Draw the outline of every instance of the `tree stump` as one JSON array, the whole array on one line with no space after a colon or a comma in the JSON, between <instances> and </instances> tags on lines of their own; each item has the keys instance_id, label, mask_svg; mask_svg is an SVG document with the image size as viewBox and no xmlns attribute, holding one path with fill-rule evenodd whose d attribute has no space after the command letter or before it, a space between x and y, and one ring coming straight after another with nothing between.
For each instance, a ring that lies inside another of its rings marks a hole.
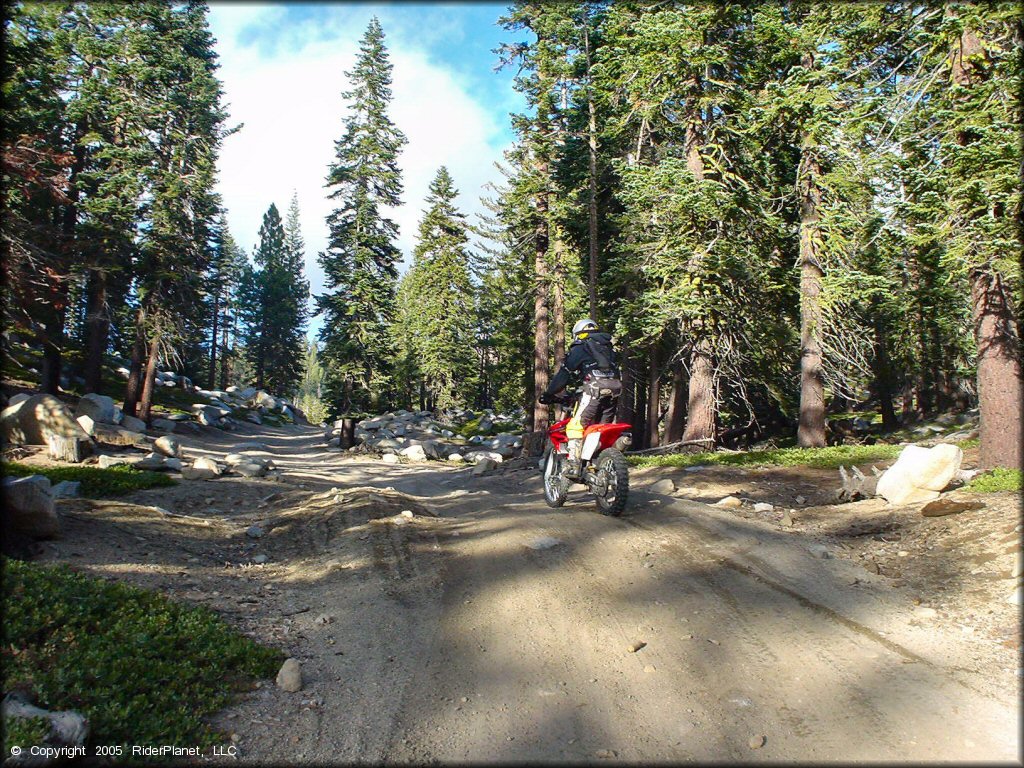
<instances>
[{"instance_id":1,"label":"tree stump","mask_svg":"<svg viewBox=\"0 0 1024 768\"><path fill-rule=\"evenodd\" d=\"M63 436L51 433L47 437L47 443L51 458L60 461L79 463L92 453L92 439L73 436Z\"/></svg>"},{"instance_id":2,"label":"tree stump","mask_svg":"<svg viewBox=\"0 0 1024 768\"><path fill-rule=\"evenodd\" d=\"M523 451L524 455L535 457L540 456L543 454L548 443L548 433L545 429L540 431L528 432L523 435Z\"/></svg>"}]
</instances>

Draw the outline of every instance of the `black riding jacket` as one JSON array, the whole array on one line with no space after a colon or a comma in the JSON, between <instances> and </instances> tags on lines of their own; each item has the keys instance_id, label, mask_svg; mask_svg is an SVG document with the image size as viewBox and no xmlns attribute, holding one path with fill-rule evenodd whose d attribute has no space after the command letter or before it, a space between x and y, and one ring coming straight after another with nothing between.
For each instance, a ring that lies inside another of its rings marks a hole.
<instances>
[{"instance_id":1,"label":"black riding jacket","mask_svg":"<svg viewBox=\"0 0 1024 768\"><path fill-rule=\"evenodd\" d=\"M619 373L617 363L616 354L611 342L611 335L601 331L592 331L573 341L564 360L562 365L547 387L545 394L553 395L565 388L573 374L584 377L589 373L597 370L609 372L617 377Z\"/></svg>"}]
</instances>

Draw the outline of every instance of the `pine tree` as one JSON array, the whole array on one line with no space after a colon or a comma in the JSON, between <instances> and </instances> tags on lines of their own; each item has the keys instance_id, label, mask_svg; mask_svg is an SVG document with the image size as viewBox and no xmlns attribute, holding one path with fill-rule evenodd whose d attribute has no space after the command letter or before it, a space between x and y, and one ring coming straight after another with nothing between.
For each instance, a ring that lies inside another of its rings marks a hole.
<instances>
[{"instance_id":1,"label":"pine tree","mask_svg":"<svg viewBox=\"0 0 1024 768\"><path fill-rule=\"evenodd\" d=\"M327 218L329 233L327 250L318 257L325 274L326 293L316 298L325 323L320 334L328 400L336 412L378 407L390 398L392 355L389 327L394 315L395 285L400 251L395 243L398 227L382 210L399 204L402 185L396 158L406 139L389 119L391 68L381 26L374 17L362 39L356 65L348 74L352 87L342 95L351 102L342 138L336 143L335 158L326 177L331 199L339 205Z\"/></svg>"},{"instance_id":2,"label":"pine tree","mask_svg":"<svg viewBox=\"0 0 1024 768\"><path fill-rule=\"evenodd\" d=\"M464 216L455 206L456 189L448 170L442 166L431 183L426 201L427 209L420 224L411 272L403 281L403 309L406 343L402 346L415 355L416 371L421 377L432 407L444 410L471 404L477 388L476 342L474 331L474 291L470 276L467 227Z\"/></svg>"}]
</instances>

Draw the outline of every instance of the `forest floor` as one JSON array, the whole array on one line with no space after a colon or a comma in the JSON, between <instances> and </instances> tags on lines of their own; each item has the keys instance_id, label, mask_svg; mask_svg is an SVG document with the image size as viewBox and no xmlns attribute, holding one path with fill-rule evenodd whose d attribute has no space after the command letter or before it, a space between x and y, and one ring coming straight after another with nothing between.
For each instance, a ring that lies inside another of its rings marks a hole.
<instances>
[{"instance_id":1,"label":"forest floor","mask_svg":"<svg viewBox=\"0 0 1024 768\"><path fill-rule=\"evenodd\" d=\"M136 492L117 501L75 499L59 502L65 536L43 545L37 559L163 591L174 598L211 607L244 632L281 649L302 663L304 689L289 694L267 680L217 716L214 725L232 735L242 761L264 763L551 761L570 762L904 760L1019 761L1020 607L1008 602L1020 549L1021 500L1014 493L948 495L979 500L982 508L943 517L922 517L919 504L892 508L879 499L830 505L839 481L835 469L723 467L635 470L629 507L620 520L599 515L590 499L575 491L560 511L545 507L534 462L513 459L491 474L473 478L468 468L430 463L395 465L324 450L320 428L246 426L231 434L210 428L181 438L188 455L220 458L240 441L262 440L284 475L279 481L233 477ZM775 505L769 513L709 506L727 494ZM668 476L676 482L674 495L654 493L649 486ZM21 461L48 463L40 452Z\"/></svg>"}]
</instances>

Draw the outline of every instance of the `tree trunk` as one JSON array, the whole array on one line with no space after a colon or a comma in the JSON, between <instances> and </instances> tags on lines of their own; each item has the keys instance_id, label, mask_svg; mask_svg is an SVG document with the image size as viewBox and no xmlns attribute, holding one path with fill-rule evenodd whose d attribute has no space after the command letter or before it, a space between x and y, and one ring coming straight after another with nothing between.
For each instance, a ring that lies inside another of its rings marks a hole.
<instances>
[{"instance_id":1,"label":"tree trunk","mask_svg":"<svg viewBox=\"0 0 1024 768\"><path fill-rule=\"evenodd\" d=\"M565 255L564 243L557 231L554 244L555 266L552 288L553 339L554 343L553 355L554 359L554 371L558 370L564 360L566 352L566 328L564 294L566 279L566 273L564 265Z\"/></svg>"},{"instance_id":2,"label":"tree trunk","mask_svg":"<svg viewBox=\"0 0 1024 768\"><path fill-rule=\"evenodd\" d=\"M878 399L882 420L883 430L888 431L895 430L899 425L893 405L893 392L892 369L888 351L888 343L887 336L881 322L877 320L874 325L874 357L873 361L874 385L875 392Z\"/></svg>"},{"instance_id":3,"label":"tree trunk","mask_svg":"<svg viewBox=\"0 0 1024 768\"><path fill-rule=\"evenodd\" d=\"M819 226L821 193L817 185L821 167L812 147L806 146L809 139L805 135L801 161L801 181L800 263L801 271L800 293L801 323L801 390L797 444L801 447L825 447L825 414L820 329L822 317L820 297L823 272L818 258L821 238Z\"/></svg>"},{"instance_id":4,"label":"tree trunk","mask_svg":"<svg viewBox=\"0 0 1024 768\"><path fill-rule=\"evenodd\" d=\"M685 372L680 361L676 361L672 367L673 384L669 408L666 421L665 442L670 444L682 440L683 429L686 415L686 386Z\"/></svg>"},{"instance_id":5,"label":"tree trunk","mask_svg":"<svg viewBox=\"0 0 1024 768\"><path fill-rule=\"evenodd\" d=\"M639 442L639 448L648 448L648 433L646 421L647 407L648 402L647 393L647 375L638 375L633 378L633 384L635 391L634 402L635 400L635 418L637 422Z\"/></svg>"},{"instance_id":6,"label":"tree trunk","mask_svg":"<svg viewBox=\"0 0 1024 768\"><path fill-rule=\"evenodd\" d=\"M150 413L153 399L155 383L155 377L158 364L158 359L160 336L160 329L158 324L149 343L148 357L138 413L138 418L148 423L150 419Z\"/></svg>"},{"instance_id":7,"label":"tree trunk","mask_svg":"<svg viewBox=\"0 0 1024 768\"><path fill-rule=\"evenodd\" d=\"M647 436L646 446L651 448L659 446L660 396L660 370L658 356L658 347L657 344L651 346L648 380Z\"/></svg>"},{"instance_id":8,"label":"tree trunk","mask_svg":"<svg viewBox=\"0 0 1024 768\"><path fill-rule=\"evenodd\" d=\"M588 292L590 317L598 322L597 301L598 257L599 252L598 233L598 217L597 198L598 190L597 167L597 143L596 108L594 103L591 70L592 62L588 23L584 21L584 41L587 75L588 133Z\"/></svg>"},{"instance_id":9,"label":"tree trunk","mask_svg":"<svg viewBox=\"0 0 1024 768\"><path fill-rule=\"evenodd\" d=\"M624 353L620 362L621 374L621 392L617 408L616 421L636 426L635 421L634 377L632 370L632 362L629 356ZM642 442L642 437L634 432L635 439Z\"/></svg>"},{"instance_id":10,"label":"tree trunk","mask_svg":"<svg viewBox=\"0 0 1024 768\"><path fill-rule=\"evenodd\" d=\"M109 309L107 303L107 273L101 270L90 270L88 278L86 316L86 350L84 373L86 392L99 392L101 388L103 356L106 350L110 324Z\"/></svg>"},{"instance_id":11,"label":"tree trunk","mask_svg":"<svg viewBox=\"0 0 1024 768\"><path fill-rule=\"evenodd\" d=\"M534 370L533 382L534 386L532 431L541 431L547 429L549 424L548 407L538 402L537 398L546 390L550 377L549 361L548 294L549 277L547 267L547 253L549 242L548 219L548 202L546 194L541 194L537 200L537 223L535 231L535 304L534 317L535 325ZM546 175L547 167L546 161L541 168L542 174Z\"/></svg>"},{"instance_id":12,"label":"tree trunk","mask_svg":"<svg viewBox=\"0 0 1024 768\"><path fill-rule=\"evenodd\" d=\"M135 330L135 338L132 349L129 375L126 386L126 391L123 412L129 415L136 416L137 405L141 397L143 381L143 369L146 359L145 313L141 307L136 313Z\"/></svg>"},{"instance_id":13,"label":"tree trunk","mask_svg":"<svg viewBox=\"0 0 1024 768\"><path fill-rule=\"evenodd\" d=\"M214 296L214 300L210 349L210 356L208 382L208 388L212 389L215 387L218 333L218 325L220 317L219 298L219 293L215 292Z\"/></svg>"},{"instance_id":14,"label":"tree trunk","mask_svg":"<svg viewBox=\"0 0 1024 768\"><path fill-rule=\"evenodd\" d=\"M971 293L975 335L978 349L977 366L977 382L980 418L979 468L988 469L998 467L1021 468L1022 418L1021 408L1022 388L1021 345L1018 337L1010 292L1006 289L998 272L990 269L976 268L971 272Z\"/></svg>"},{"instance_id":15,"label":"tree trunk","mask_svg":"<svg viewBox=\"0 0 1024 768\"><path fill-rule=\"evenodd\" d=\"M223 327L222 343L221 348L221 376L220 389L226 389L229 384L230 376L229 347L229 329L226 322ZM237 321L234 315L231 315L232 327L231 332L234 333Z\"/></svg>"},{"instance_id":16,"label":"tree trunk","mask_svg":"<svg viewBox=\"0 0 1024 768\"><path fill-rule=\"evenodd\" d=\"M716 433L717 395L715 388L714 364L711 343L707 338L701 338L694 348L691 358L686 427L682 437L683 442L702 441L703 444L688 446L686 450L690 452L708 451L714 448Z\"/></svg>"}]
</instances>

